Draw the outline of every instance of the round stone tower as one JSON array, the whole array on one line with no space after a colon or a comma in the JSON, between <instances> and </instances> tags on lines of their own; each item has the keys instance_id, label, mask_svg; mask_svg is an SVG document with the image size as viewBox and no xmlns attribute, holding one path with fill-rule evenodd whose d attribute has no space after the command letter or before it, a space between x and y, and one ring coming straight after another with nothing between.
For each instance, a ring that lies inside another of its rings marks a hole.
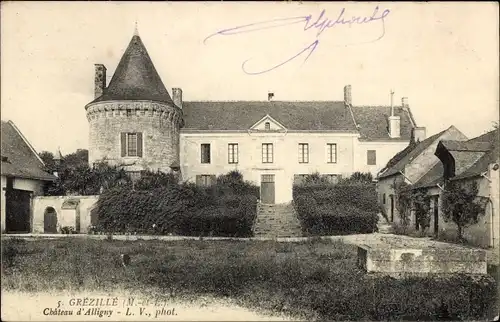
<instances>
[{"instance_id":1,"label":"round stone tower","mask_svg":"<svg viewBox=\"0 0 500 322\"><path fill-rule=\"evenodd\" d=\"M119 165L128 171L152 170L166 172L179 170L179 131L182 124L182 90L177 88L173 89L173 100L170 96L157 72L141 39L136 31L118 65L109 84L106 88L106 67L101 64L95 64L95 99L85 106L87 118L89 122L89 162L91 166L96 162L104 161L114 165Z\"/></svg>"}]
</instances>

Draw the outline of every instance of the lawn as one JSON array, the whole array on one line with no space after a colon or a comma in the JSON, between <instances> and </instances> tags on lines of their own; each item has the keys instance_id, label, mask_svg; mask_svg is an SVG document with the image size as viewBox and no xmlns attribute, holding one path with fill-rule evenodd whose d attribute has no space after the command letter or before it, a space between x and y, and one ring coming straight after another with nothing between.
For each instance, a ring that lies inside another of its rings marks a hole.
<instances>
[{"instance_id":1,"label":"lawn","mask_svg":"<svg viewBox=\"0 0 500 322\"><path fill-rule=\"evenodd\" d=\"M284 313L309 319L348 320L368 319L373 320L399 319L416 320L435 320L439 318L466 319L480 319L490 312L495 301L495 284L491 278L473 278L465 276L454 276L444 279L416 277L399 280L387 277L378 278L370 277L356 267L356 246L339 242L316 239L300 243L280 243L273 241L207 241L203 240L163 241L122 241L63 238L55 240L2 240L2 291L46 292L50 290L99 291L128 290L150 294L153 290L179 298L194 298L205 295L231 299L248 308ZM131 265L125 268L121 265L120 256L123 252L131 255Z\"/></svg>"}]
</instances>

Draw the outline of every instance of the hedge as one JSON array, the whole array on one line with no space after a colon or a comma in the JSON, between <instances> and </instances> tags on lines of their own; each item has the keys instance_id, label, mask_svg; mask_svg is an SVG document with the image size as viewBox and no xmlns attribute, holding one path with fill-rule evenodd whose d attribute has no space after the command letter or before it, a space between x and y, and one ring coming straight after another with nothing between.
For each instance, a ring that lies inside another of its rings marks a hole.
<instances>
[{"instance_id":1,"label":"hedge","mask_svg":"<svg viewBox=\"0 0 500 322\"><path fill-rule=\"evenodd\" d=\"M375 188L371 183L360 183L356 182L352 183L348 182L334 185L330 184L318 184L294 186L293 194L295 206L304 231L308 234L313 235L336 235L356 233L370 233L376 230L379 210Z\"/></svg>"},{"instance_id":2,"label":"hedge","mask_svg":"<svg viewBox=\"0 0 500 322\"><path fill-rule=\"evenodd\" d=\"M149 179L142 181L138 188L120 187L106 191L101 194L97 203L98 223L96 230L108 233L168 234L188 236L206 236L249 237L252 233L252 225L256 215L256 209L258 188L244 181L220 182L210 187L201 187L188 183L179 184L168 180L153 180ZM148 187L144 182L153 182L152 186Z\"/></svg>"}]
</instances>

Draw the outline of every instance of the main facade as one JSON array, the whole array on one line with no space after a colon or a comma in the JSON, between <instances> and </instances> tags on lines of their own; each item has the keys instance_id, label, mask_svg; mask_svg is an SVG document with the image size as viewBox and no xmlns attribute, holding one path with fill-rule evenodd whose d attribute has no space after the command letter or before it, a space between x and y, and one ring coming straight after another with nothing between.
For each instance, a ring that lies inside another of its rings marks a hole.
<instances>
[{"instance_id":1,"label":"main facade","mask_svg":"<svg viewBox=\"0 0 500 322\"><path fill-rule=\"evenodd\" d=\"M320 173L333 182L356 171L377 173L392 156L407 146L412 136L420 140L425 139L425 128L417 126L405 97L399 106L381 106L353 106L351 85L345 86L342 101L277 101L270 92L264 101L183 101L181 88L173 88L170 97L140 37L136 32L132 38L114 73L109 85L106 84L106 67L100 64L95 64L95 96L93 101L86 105L87 118L89 122L89 164L102 161L122 166L128 171L137 172L147 169L156 171L180 173L183 180L209 185L216 176L234 170L241 172L245 179L267 188L261 190L261 202L266 203L283 203L292 200L292 185L312 173Z\"/></svg>"}]
</instances>

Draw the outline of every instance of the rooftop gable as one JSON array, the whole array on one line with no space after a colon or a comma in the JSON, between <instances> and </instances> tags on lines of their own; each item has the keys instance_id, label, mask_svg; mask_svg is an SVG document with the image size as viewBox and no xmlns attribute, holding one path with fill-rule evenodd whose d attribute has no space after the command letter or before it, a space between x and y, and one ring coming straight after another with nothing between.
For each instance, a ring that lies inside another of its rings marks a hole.
<instances>
[{"instance_id":1,"label":"rooftop gable","mask_svg":"<svg viewBox=\"0 0 500 322\"><path fill-rule=\"evenodd\" d=\"M452 130L459 131L454 126L450 126L449 128L435 134L420 142L410 145L399 153L394 156L387 164L385 168L378 177L380 179L391 176L397 174L401 171L404 171L406 165L410 163L414 159L435 142L446 132Z\"/></svg>"},{"instance_id":2,"label":"rooftop gable","mask_svg":"<svg viewBox=\"0 0 500 322\"><path fill-rule=\"evenodd\" d=\"M1 168L1 175L24 178L53 181L56 177L46 172L45 165L37 153L15 125L12 121L1 121L1 155L2 159Z\"/></svg>"}]
</instances>

